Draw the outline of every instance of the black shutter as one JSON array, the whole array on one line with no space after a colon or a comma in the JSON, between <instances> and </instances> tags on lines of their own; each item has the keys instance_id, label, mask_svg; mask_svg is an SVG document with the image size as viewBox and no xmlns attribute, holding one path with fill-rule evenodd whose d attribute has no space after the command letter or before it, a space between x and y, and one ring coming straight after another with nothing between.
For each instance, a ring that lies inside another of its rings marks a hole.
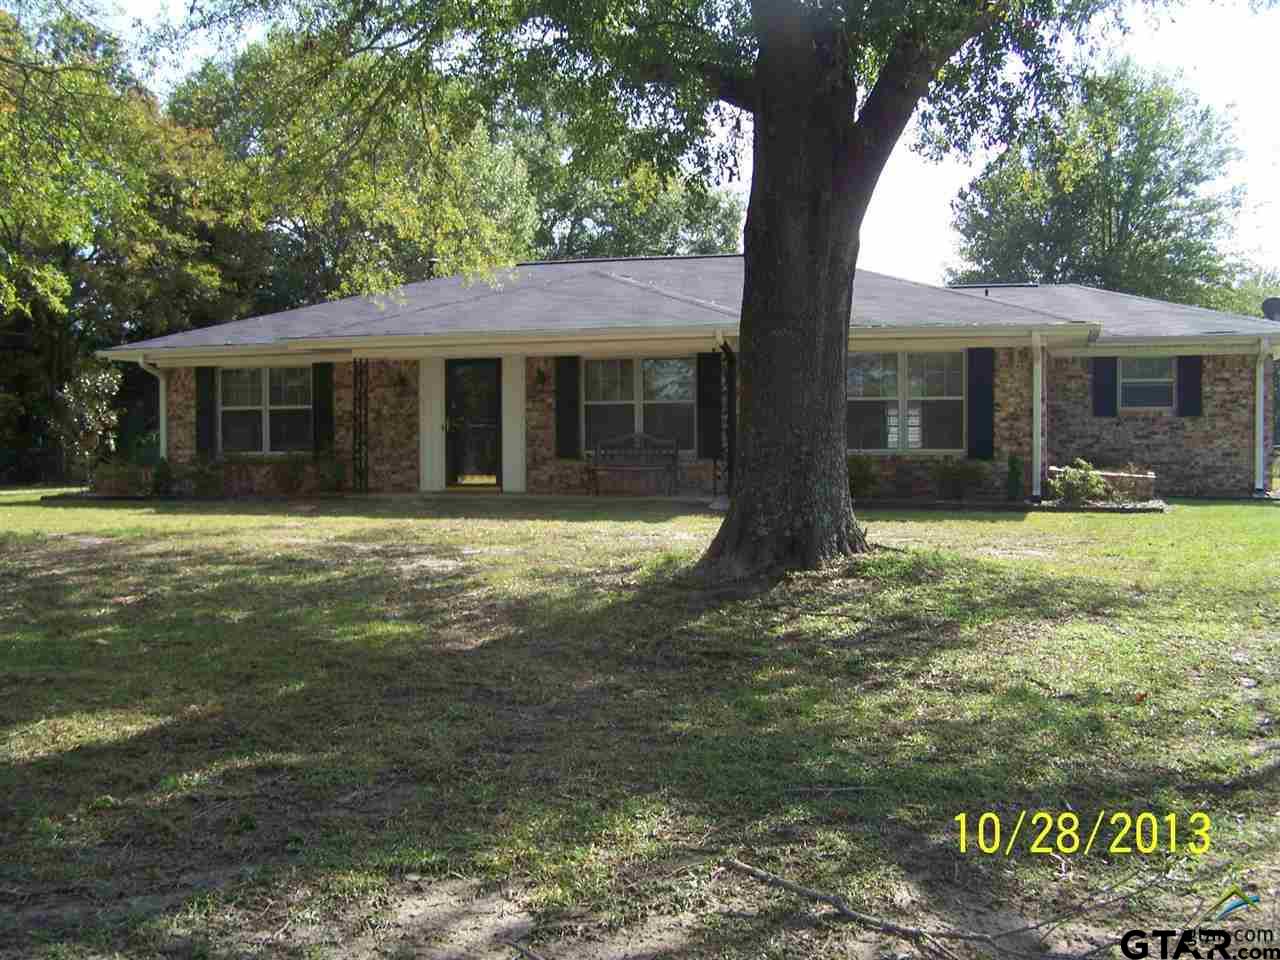
<instances>
[{"instance_id":1,"label":"black shutter","mask_svg":"<svg viewBox=\"0 0 1280 960\"><path fill-rule=\"evenodd\" d=\"M1201 416L1203 412L1202 385L1202 376L1203 358L1197 355L1177 357L1176 386L1177 394L1176 403L1178 416Z\"/></svg>"},{"instance_id":2,"label":"black shutter","mask_svg":"<svg viewBox=\"0 0 1280 960\"><path fill-rule=\"evenodd\" d=\"M1114 417L1118 415L1117 379L1118 373L1118 359L1114 357L1093 357L1092 362L1092 396L1093 416L1098 417Z\"/></svg>"},{"instance_id":3,"label":"black shutter","mask_svg":"<svg viewBox=\"0 0 1280 960\"><path fill-rule=\"evenodd\" d=\"M568 459L579 459L582 453L580 437L579 390L580 358L575 356L556 357L555 364L555 409L556 457Z\"/></svg>"},{"instance_id":4,"label":"black shutter","mask_svg":"<svg viewBox=\"0 0 1280 960\"><path fill-rule=\"evenodd\" d=\"M314 453L320 454L332 451L335 445L334 390L334 363L318 363L312 365L313 422Z\"/></svg>"},{"instance_id":5,"label":"black shutter","mask_svg":"<svg viewBox=\"0 0 1280 960\"><path fill-rule=\"evenodd\" d=\"M713 352L697 354L696 386L697 410L697 456L702 459L718 459L721 455L721 396L722 392L721 373L721 356Z\"/></svg>"},{"instance_id":6,"label":"black shutter","mask_svg":"<svg viewBox=\"0 0 1280 960\"><path fill-rule=\"evenodd\" d=\"M995 350L991 348L972 348L967 350L967 409L968 457L990 461L994 455L994 370Z\"/></svg>"},{"instance_id":7,"label":"black shutter","mask_svg":"<svg viewBox=\"0 0 1280 960\"><path fill-rule=\"evenodd\" d=\"M197 367L195 371L196 385L196 451L198 458L211 459L216 455L217 419L217 384L216 369L212 367Z\"/></svg>"}]
</instances>

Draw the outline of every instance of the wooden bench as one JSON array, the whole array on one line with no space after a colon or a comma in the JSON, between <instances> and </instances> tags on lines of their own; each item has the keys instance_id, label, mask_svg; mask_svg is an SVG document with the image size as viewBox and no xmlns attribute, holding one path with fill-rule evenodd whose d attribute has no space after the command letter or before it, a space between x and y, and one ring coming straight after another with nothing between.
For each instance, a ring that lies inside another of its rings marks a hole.
<instances>
[{"instance_id":1,"label":"wooden bench","mask_svg":"<svg viewBox=\"0 0 1280 960\"><path fill-rule=\"evenodd\" d=\"M600 494L600 478L603 473L616 474L627 476L665 474L667 494L673 496L677 488L679 455L677 441L660 438L641 433L632 433L600 442L593 451L593 458L588 467L591 489L596 496Z\"/></svg>"}]
</instances>

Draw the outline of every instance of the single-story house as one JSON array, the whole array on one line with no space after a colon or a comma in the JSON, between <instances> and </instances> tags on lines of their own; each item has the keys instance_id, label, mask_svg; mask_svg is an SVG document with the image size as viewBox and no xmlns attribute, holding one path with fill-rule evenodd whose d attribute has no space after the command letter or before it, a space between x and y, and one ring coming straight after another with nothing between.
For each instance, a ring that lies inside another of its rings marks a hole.
<instances>
[{"instance_id":1,"label":"single-story house","mask_svg":"<svg viewBox=\"0 0 1280 960\"><path fill-rule=\"evenodd\" d=\"M600 440L634 431L679 440L681 487L712 492L732 469L742 257L727 255L527 263L498 273L492 282L442 278L408 285L386 295L357 297L160 337L104 351L105 358L136 362L159 378L161 444L171 463L205 460L235 472L230 491L270 492L281 459L342 461L351 487L379 491L437 491L488 486L501 492L564 493L583 490L585 463ZM888 491L920 490L939 456L991 460L990 488L1003 491L1009 456L1022 459L1028 494L1038 495L1048 467L1084 457L1104 465L1138 464L1156 471L1158 493L1247 495L1268 489L1273 442L1273 358L1280 345L1280 325L1263 317L1245 317L1078 286L996 285L946 289L859 270L856 277L847 377L848 449L878 458Z\"/></svg>"}]
</instances>

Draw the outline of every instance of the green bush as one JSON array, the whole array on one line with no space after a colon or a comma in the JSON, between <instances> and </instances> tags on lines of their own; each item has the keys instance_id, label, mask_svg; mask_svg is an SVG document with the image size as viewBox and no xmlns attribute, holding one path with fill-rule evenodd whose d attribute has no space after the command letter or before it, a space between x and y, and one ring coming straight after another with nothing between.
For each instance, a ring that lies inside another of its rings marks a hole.
<instances>
[{"instance_id":1,"label":"green bush","mask_svg":"<svg viewBox=\"0 0 1280 960\"><path fill-rule=\"evenodd\" d=\"M849 489L851 498L855 500L864 499L875 495L880 487L881 477L879 466L875 459L866 455L855 455L847 457L847 462Z\"/></svg>"},{"instance_id":2,"label":"green bush","mask_svg":"<svg viewBox=\"0 0 1280 960\"><path fill-rule=\"evenodd\" d=\"M159 458L152 470L152 476L151 491L154 495L161 496L171 495L174 491L175 479L174 472L167 458Z\"/></svg>"},{"instance_id":3,"label":"green bush","mask_svg":"<svg viewBox=\"0 0 1280 960\"><path fill-rule=\"evenodd\" d=\"M1010 454L1008 458L1008 466L1006 480L1006 491L1008 500L1015 501L1024 499L1024 474L1023 463L1020 457Z\"/></svg>"},{"instance_id":4,"label":"green bush","mask_svg":"<svg viewBox=\"0 0 1280 960\"><path fill-rule=\"evenodd\" d=\"M188 467L187 478L192 494L197 497L216 498L225 496L225 477L222 465L211 461L204 460L194 462Z\"/></svg>"},{"instance_id":5,"label":"green bush","mask_svg":"<svg viewBox=\"0 0 1280 960\"><path fill-rule=\"evenodd\" d=\"M1110 500L1111 492L1105 480L1092 464L1078 457L1072 465L1062 469L1050 477L1047 485L1051 497L1068 505L1080 505L1089 502Z\"/></svg>"},{"instance_id":6,"label":"green bush","mask_svg":"<svg viewBox=\"0 0 1280 960\"><path fill-rule=\"evenodd\" d=\"M346 482L346 463L334 456L322 456L316 461L317 489L323 492L336 493L344 490Z\"/></svg>"},{"instance_id":7,"label":"green bush","mask_svg":"<svg viewBox=\"0 0 1280 960\"><path fill-rule=\"evenodd\" d=\"M145 466L154 466L161 460L159 442L159 433L154 431L130 435L127 445L122 444L122 454L131 462Z\"/></svg>"},{"instance_id":8,"label":"green bush","mask_svg":"<svg viewBox=\"0 0 1280 960\"><path fill-rule=\"evenodd\" d=\"M938 461L932 468L932 474L940 497L944 499L964 499L970 490L981 487L988 477L989 469L983 461L964 459Z\"/></svg>"},{"instance_id":9,"label":"green bush","mask_svg":"<svg viewBox=\"0 0 1280 960\"><path fill-rule=\"evenodd\" d=\"M290 456L285 459L274 464L272 469L275 488L281 493L287 496L292 496L298 494L304 485L307 462L307 458L300 456Z\"/></svg>"},{"instance_id":10,"label":"green bush","mask_svg":"<svg viewBox=\"0 0 1280 960\"><path fill-rule=\"evenodd\" d=\"M92 472L91 485L95 493L110 496L143 496L150 493L150 484L146 469L140 465L118 460L98 463Z\"/></svg>"}]
</instances>

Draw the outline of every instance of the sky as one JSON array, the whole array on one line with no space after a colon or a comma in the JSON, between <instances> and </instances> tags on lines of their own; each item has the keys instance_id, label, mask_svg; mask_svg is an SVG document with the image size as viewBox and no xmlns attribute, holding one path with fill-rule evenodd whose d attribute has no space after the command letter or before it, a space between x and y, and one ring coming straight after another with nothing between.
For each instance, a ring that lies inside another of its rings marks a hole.
<instances>
[{"instance_id":1,"label":"sky","mask_svg":"<svg viewBox=\"0 0 1280 960\"><path fill-rule=\"evenodd\" d=\"M1252 14L1246 5L1190 0L1182 9L1153 23L1144 14L1130 15L1131 33L1114 41L1114 53L1128 55L1143 66L1182 73L1184 82L1203 102L1220 109L1233 108L1236 138L1245 158L1227 175L1247 188L1246 206L1237 224L1239 248L1256 261L1280 269L1280 61L1280 8ZM949 205L954 197L981 169L954 159L932 164L909 151L909 132L897 147L881 179L864 222L858 266L920 282L941 283L946 266L959 263Z\"/></svg>"},{"instance_id":2,"label":"sky","mask_svg":"<svg viewBox=\"0 0 1280 960\"><path fill-rule=\"evenodd\" d=\"M1142 66L1182 74L1182 82L1208 104L1234 116L1237 141L1244 156L1224 177L1245 185L1248 195L1237 226L1239 250L1264 266L1280 269L1280 76L1280 7L1254 13L1243 0L1187 0L1154 16L1135 5L1128 15L1130 33L1110 38L1110 52L1130 56ZM864 222L859 267L927 283L942 283L946 267L957 264L956 236L951 227L951 200L980 171L980 159L970 163L954 157L935 164L910 151L910 130L900 142L882 176ZM146 20L174 5L163 0L124 0L122 20L135 17ZM742 180L728 186L746 194L751 168L749 152L743 159Z\"/></svg>"}]
</instances>

